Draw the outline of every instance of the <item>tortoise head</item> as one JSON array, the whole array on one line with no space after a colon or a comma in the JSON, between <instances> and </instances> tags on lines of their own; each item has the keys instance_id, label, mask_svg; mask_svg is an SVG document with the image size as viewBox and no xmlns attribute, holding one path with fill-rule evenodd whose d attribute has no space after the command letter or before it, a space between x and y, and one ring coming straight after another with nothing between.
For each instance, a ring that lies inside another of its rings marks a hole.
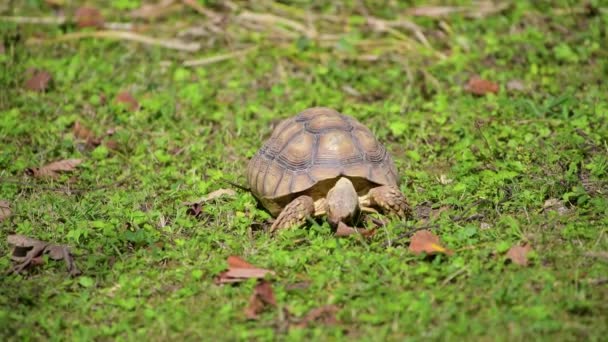
<instances>
[{"instance_id":1,"label":"tortoise head","mask_svg":"<svg viewBox=\"0 0 608 342\"><path fill-rule=\"evenodd\" d=\"M327 213L328 221L333 228L336 228L340 222L351 223L355 217L359 214L359 201L357 193L351 181L347 178L341 177L328 192L326 197L327 205Z\"/></svg>"}]
</instances>

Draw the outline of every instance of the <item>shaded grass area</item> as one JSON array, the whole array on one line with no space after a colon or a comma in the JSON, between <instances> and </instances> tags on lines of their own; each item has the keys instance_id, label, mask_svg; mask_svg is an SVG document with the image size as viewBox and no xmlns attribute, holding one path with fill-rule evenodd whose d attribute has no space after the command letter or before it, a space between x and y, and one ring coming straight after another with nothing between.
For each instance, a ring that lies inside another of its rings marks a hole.
<instances>
[{"instance_id":1,"label":"shaded grass area","mask_svg":"<svg viewBox=\"0 0 608 342\"><path fill-rule=\"evenodd\" d=\"M271 13L305 23L307 13L340 19L340 25L319 19L321 33L341 32L338 40L327 43L270 29L251 29L233 19L238 11L211 4L209 8L228 17L221 31L192 38L203 46L199 53L186 53L117 40L87 39L56 43L47 41L77 29L73 25L47 26L0 23L5 52L0 55L0 198L10 201L13 215L0 223L0 241L13 232L72 246L83 276L68 279L61 263L50 262L23 276L1 276L0 331L4 339L153 339L310 339L359 338L369 340L433 339L516 340L530 339L599 340L607 333L607 261L587 254L607 251L608 132L606 11L597 4L579 8L565 1L558 5L553 2L520 2L499 13L476 20L457 14L441 19L405 17L409 5L338 4L238 5L253 13ZM311 106L329 106L363 121L393 153L401 178L401 187L420 215L410 222L392 222L369 240L333 237L326 221L272 237L256 227L270 218L247 192L207 204L198 218L187 214L186 202L223 187L222 178L244 183L244 166L278 121ZM243 312L255 281L233 286L215 286L212 278L226 267L225 258L232 253L278 273L272 283L280 308L264 313L258 321L246 321ZM438 223L436 232L455 255L430 259L414 256L407 249L407 240L394 240L410 226ZM296 317L327 303L339 306L339 325L285 329L280 312L283 306ZM185 7L143 28L145 35L171 36L181 29L208 25L209 20ZM75 172L51 181L32 179L24 171L65 157L85 160ZM430 44L427 48L408 30L399 29L400 36L368 28L369 17L395 21L399 15L417 23ZM115 145L92 148L74 138L71 127L77 120L99 136L113 128ZM23 86L28 67L48 70L54 79L45 93L28 92ZM478 97L465 92L464 85L475 73L501 85L499 93ZM528 268L504 262L509 246L527 242L535 248ZM183 61L254 47L246 54L197 68L183 67ZM124 21L140 1L118 1L102 9L107 20ZM34 1L4 11L6 15L51 15L48 5ZM124 89L136 98L142 108L133 112L113 100ZM7 244L1 243L0 269L10 268ZM471 221L452 220L474 204ZM563 211L544 207L548 199L558 199ZM33 37L42 38L46 43L26 44ZM506 87L515 80L522 86ZM290 286L305 281L306 287Z\"/></svg>"}]
</instances>

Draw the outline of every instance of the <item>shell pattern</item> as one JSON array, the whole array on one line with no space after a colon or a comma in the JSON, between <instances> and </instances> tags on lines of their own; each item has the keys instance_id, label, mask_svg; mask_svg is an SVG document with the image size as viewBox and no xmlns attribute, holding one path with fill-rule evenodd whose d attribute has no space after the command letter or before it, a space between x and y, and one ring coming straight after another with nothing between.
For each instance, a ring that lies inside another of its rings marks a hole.
<instances>
[{"instance_id":1,"label":"shell pattern","mask_svg":"<svg viewBox=\"0 0 608 342\"><path fill-rule=\"evenodd\" d=\"M295 116L281 122L274 130L270 138L249 162L247 172L247 179L253 193L267 208L273 207L275 214L285 202L277 203L278 199L292 197L296 194L306 191L323 181L343 176L362 179L367 183L371 182L380 185L397 185L398 176L393 160L382 144L378 142L369 129L353 118L342 114L330 108L317 107L307 109Z\"/></svg>"}]
</instances>

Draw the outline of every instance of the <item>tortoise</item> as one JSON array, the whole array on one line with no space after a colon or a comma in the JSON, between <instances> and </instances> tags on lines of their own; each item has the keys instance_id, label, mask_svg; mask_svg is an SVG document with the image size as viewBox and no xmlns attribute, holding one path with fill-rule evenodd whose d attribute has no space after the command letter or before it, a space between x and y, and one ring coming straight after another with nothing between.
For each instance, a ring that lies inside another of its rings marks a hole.
<instances>
[{"instance_id":1,"label":"tortoise","mask_svg":"<svg viewBox=\"0 0 608 342\"><path fill-rule=\"evenodd\" d=\"M407 200L398 187L398 175L393 159L386 149L374 136L370 130L354 118L327 107L312 107L280 122L273 131L270 137L250 160L247 167L247 180L252 193L275 219L270 229L272 233L285 228L303 225L309 217L326 215L331 228L353 230L350 226L362 211L382 213L405 218L412 214Z\"/></svg>"}]
</instances>

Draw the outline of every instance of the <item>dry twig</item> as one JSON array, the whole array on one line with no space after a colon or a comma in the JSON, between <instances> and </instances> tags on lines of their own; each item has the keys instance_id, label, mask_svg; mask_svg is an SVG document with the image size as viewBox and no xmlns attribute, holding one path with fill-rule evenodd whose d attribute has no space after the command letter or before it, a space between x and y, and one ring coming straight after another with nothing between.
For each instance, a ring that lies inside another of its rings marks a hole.
<instances>
[{"instance_id":1,"label":"dry twig","mask_svg":"<svg viewBox=\"0 0 608 342\"><path fill-rule=\"evenodd\" d=\"M49 40L35 39L29 39L27 44L48 43L52 43L89 38L102 38L126 40L132 41L148 45L153 45L176 50L192 52L198 51L202 46L198 43L186 43L181 41L170 39L162 39L145 36L133 32L121 31L105 30L103 31L81 32L69 33Z\"/></svg>"}]
</instances>

